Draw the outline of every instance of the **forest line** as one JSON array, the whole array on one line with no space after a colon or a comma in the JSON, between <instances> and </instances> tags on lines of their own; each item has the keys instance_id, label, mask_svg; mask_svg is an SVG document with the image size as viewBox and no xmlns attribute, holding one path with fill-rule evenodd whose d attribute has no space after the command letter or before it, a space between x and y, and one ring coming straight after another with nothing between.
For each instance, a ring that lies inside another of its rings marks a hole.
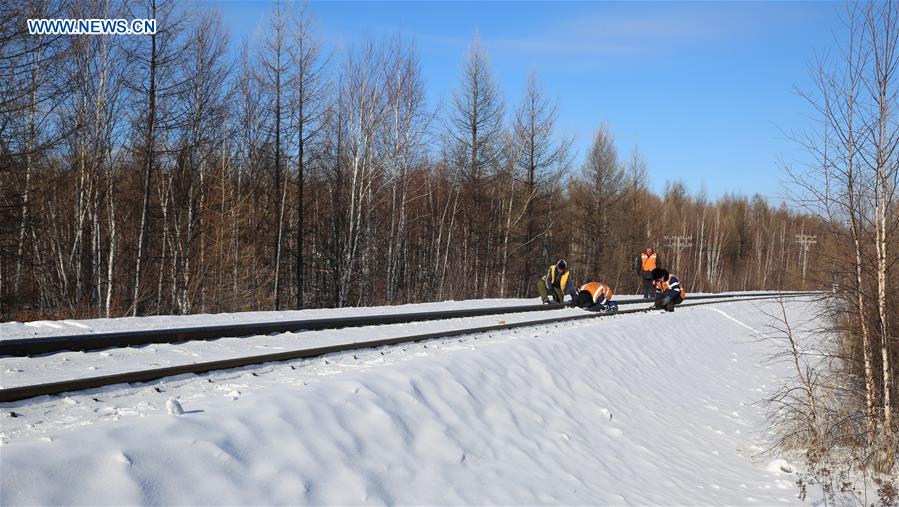
<instances>
[{"instance_id":1,"label":"forest line","mask_svg":"<svg viewBox=\"0 0 899 507\"><path fill-rule=\"evenodd\" d=\"M753 197L728 195L712 201L675 180L660 196L650 191L646 163L637 148L619 154L611 130L599 120L589 151L579 158L556 126L558 103L545 95L538 74L531 74L524 97L504 97L491 73L488 55L475 38L465 56L460 54L461 74L444 111L425 101L425 84L414 43L399 36L361 39L345 53L325 54L307 4L277 4L257 45L243 41L238 52L229 52L230 38L218 14L207 7L189 10L177 2L149 0L110 5L87 1L7 7L0 20L0 145L3 219L0 234L0 316L4 319L90 317L387 304L492 297L536 297L535 280L559 259L566 259L578 284L602 277L619 293L637 293L640 284L634 261L647 243L655 244L661 264L678 275L689 292L764 289L829 289L836 280L817 252L828 248L823 221ZM158 20L159 30L154 36L28 36L23 18L120 17L129 14ZM804 251L797 235L816 235L818 244Z\"/></svg>"}]
</instances>

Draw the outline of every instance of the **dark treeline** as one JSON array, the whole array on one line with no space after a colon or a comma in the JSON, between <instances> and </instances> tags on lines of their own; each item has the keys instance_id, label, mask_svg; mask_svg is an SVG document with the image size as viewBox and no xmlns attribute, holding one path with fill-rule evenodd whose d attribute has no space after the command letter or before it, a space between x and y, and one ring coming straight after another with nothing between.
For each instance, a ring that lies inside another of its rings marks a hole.
<instances>
[{"instance_id":1,"label":"dark treeline","mask_svg":"<svg viewBox=\"0 0 899 507\"><path fill-rule=\"evenodd\" d=\"M250 42L231 42L219 15L202 4L157 0L124 2L47 0L0 5L0 319L20 319L208 312L401 303L466 298L535 296L535 279L560 257L568 260L578 283L602 276L620 293L636 293L635 258L648 241L655 244L662 263L680 276L689 291L788 289L830 287L829 268L813 262L826 241L823 222L753 198L727 196L713 202L673 182L661 196L650 192L646 165L637 148L618 154L611 131L599 123L589 153L578 159L556 126L557 104L544 93L537 75L530 76L524 97L505 97L492 78L488 57L476 40L459 59L461 71L452 96L439 108L425 101L425 85L414 43L401 37L357 40L352 48L334 55L324 50L303 3L274 5L263 33ZM156 36L29 36L26 18L156 18ZM819 234L804 275L796 234ZM672 236L692 236L680 249Z\"/></svg>"}]
</instances>

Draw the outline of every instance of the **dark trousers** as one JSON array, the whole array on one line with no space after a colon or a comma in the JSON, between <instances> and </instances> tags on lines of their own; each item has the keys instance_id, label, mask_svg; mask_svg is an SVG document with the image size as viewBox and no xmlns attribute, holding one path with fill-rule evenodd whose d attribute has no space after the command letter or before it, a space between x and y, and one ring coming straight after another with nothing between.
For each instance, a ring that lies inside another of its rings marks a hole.
<instances>
[{"instance_id":1,"label":"dark trousers","mask_svg":"<svg viewBox=\"0 0 899 507\"><path fill-rule=\"evenodd\" d=\"M643 285L643 295L644 299L653 299L655 291L653 286L652 273L651 271L644 271L641 273Z\"/></svg>"},{"instance_id":2,"label":"dark trousers","mask_svg":"<svg viewBox=\"0 0 899 507\"><path fill-rule=\"evenodd\" d=\"M538 292L541 298L544 303L548 302L549 293L548 293L546 285L546 276L542 276L537 282ZM556 303L563 303L564 295L561 288L557 288L553 286L552 289L552 294Z\"/></svg>"},{"instance_id":3,"label":"dark trousers","mask_svg":"<svg viewBox=\"0 0 899 507\"><path fill-rule=\"evenodd\" d=\"M669 291L656 295L655 304L655 308L664 308L669 311L673 311L673 307L683 302L683 298L680 296L680 292Z\"/></svg>"}]
</instances>

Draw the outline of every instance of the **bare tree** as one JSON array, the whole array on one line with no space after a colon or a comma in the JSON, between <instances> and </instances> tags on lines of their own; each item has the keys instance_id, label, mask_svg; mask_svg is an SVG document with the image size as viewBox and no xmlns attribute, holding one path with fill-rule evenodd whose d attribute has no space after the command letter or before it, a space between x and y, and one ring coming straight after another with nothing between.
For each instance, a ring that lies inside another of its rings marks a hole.
<instances>
[{"instance_id":1,"label":"bare tree","mask_svg":"<svg viewBox=\"0 0 899 507\"><path fill-rule=\"evenodd\" d=\"M308 3L301 4L290 50L290 60L294 69L291 84L295 94L293 99L295 111L293 122L296 133L297 155L296 153L297 182L296 205L297 219L295 235L296 239L296 248L295 271L297 296L295 308L302 309L305 303L304 251L305 223L304 200L304 186L308 164L315 161L315 155L309 146L315 142L321 130L325 103L325 61L322 57L320 48L312 33Z\"/></svg>"},{"instance_id":2,"label":"bare tree","mask_svg":"<svg viewBox=\"0 0 899 507\"><path fill-rule=\"evenodd\" d=\"M409 267L408 211L407 207L411 199L419 199L420 195L410 197L410 174L417 164L424 162L425 142L434 115L426 108L424 86L419 60L412 42L397 37L389 42L384 70L387 120L384 125L386 183L391 193L388 216L385 293L386 300L392 302L397 300L404 285L402 281L405 273L413 271Z\"/></svg>"},{"instance_id":3,"label":"bare tree","mask_svg":"<svg viewBox=\"0 0 899 507\"><path fill-rule=\"evenodd\" d=\"M178 102L179 116L184 120L177 134L177 157L174 170L169 176L172 193L172 226L174 230L173 253L178 262L173 262L171 282L174 294L173 306L180 313L190 313L194 301L198 299L203 305L204 281L201 270L198 278L195 266L204 267L205 243L202 228L204 201L208 192L209 168L218 154L223 132L221 128L225 121L224 86L228 71L224 58L227 39L223 32L220 15L209 11L202 11L197 14L197 22L188 39L186 49L180 62L179 74L185 86ZM195 250L199 242L199 253Z\"/></svg>"},{"instance_id":4,"label":"bare tree","mask_svg":"<svg viewBox=\"0 0 899 507\"><path fill-rule=\"evenodd\" d=\"M515 114L513 129L515 148L515 165L520 174L515 176L523 180L523 194L520 199L521 214L524 220L524 228L519 247L512 250L516 256L523 256L524 260L519 282L519 290L528 290L532 284L527 283L542 260L536 249L539 245L538 241L553 224L546 221L548 193L552 191L548 184L550 180L558 180L571 162L570 151L573 138L558 139L555 132L558 113L557 104L550 102L545 96L536 73L532 72L529 76L524 99ZM504 268L506 259L504 255Z\"/></svg>"},{"instance_id":5,"label":"bare tree","mask_svg":"<svg viewBox=\"0 0 899 507\"><path fill-rule=\"evenodd\" d=\"M492 258L489 226L494 217L487 205L486 187L499 162L503 129L503 116L504 106L490 71L486 53L481 47L479 40L476 36L469 49L467 59L464 65L460 88L454 92L448 127L452 145L451 150L453 162L457 169L465 186L465 221L463 245L472 247L471 254L463 247L463 284L472 294L483 293L479 288L486 288L493 264L487 260Z\"/></svg>"},{"instance_id":6,"label":"bare tree","mask_svg":"<svg viewBox=\"0 0 899 507\"><path fill-rule=\"evenodd\" d=\"M145 247L150 216L151 178L159 163L158 129L161 124L168 128L167 119L160 117L160 101L167 101L180 90L180 83L173 80L172 75L183 50L183 44L179 39L182 24L176 20L175 3L170 0L146 0L135 9L147 18L156 19L161 28L154 34L137 40L136 47L130 48L127 55L139 76L145 69L147 78L133 80L129 86L137 111L141 111L140 116L134 119L137 126L135 130L141 138L138 150L143 182L141 190L140 220L137 233L136 253L134 257L134 279L130 313L137 316L142 299L141 290L142 261L146 254Z\"/></svg>"},{"instance_id":7,"label":"bare tree","mask_svg":"<svg viewBox=\"0 0 899 507\"><path fill-rule=\"evenodd\" d=\"M269 127L272 138L273 184L271 200L277 204L275 212L275 226L273 256L274 284L273 289L274 309L281 309L281 264L284 233L284 223L287 187L283 180L283 168L282 127L288 116L285 111L287 103L283 98L288 84L290 39L286 15L282 12L280 1L278 1L272 14L268 33L260 59L262 83L270 101L272 123Z\"/></svg>"},{"instance_id":8,"label":"bare tree","mask_svg":"<svg viewBox=\"0 0 899 507\"><path fill-rule=\"evenodd\" d=\"M883 390L882 408L885 439L892 442L889 451L891 458L896 452L896 444L893 438L892 399L893 382L891 378L887 289L888 266L887 255L892 233L896 226L896 216L888 211L895 209L896 181L896 149L899 144L899 129L896 125L895 109L897 100L897 72L899 64L899 8L893 2L867 5L865 20L871 53L871 74L866 82L867 89L874 97L874 108L871 128L873 153L868 162L874 162L874 184L875 238L877 290L876 301L881 340L881 359Z\"/></svg>"},{"instance_id":9,"label":"bare tree","mask_svg":"<svg viewBox=\"0 0 899 507\"><path fill-rule=\"evenodd\" d=\"M598 276L610 260L612 243L606 240L610 235L611 230L610 225L614 219L616 210L626 195L625 190L626 175L618 157L612 136L607 126L602 124L595 133L593 142L581 169L582 189L591 197L578 199L575 203L584 230L583 235L587 240L581 252L581 265L588 275Z\"/></svg>"},{"instance_id":10,"label":"bare tree","mask_svg":"<svg viewBox=\"0 0 899 507\"><path fill-rule=\"evenodd\" d=\"M821 117L821 130L798 137L799 142L814 156L816 163L804 171L793 171L792 176L801 192L797 200L829 226L837 246L828 258L832 266L831 279L843 309L851 310L851 318L839 311L830 316L843 352L840 367L828 373L837 377L832 381L858 387L860 418L864 422L857 438L861 445L878 450L873 469L885 472L894 466L896 451L894 418L892 412L895 394L891 369L896 347L889 336L895 318L889 312L893 306L888 251L896 245L895 228L896 149L899 139L893 110L897 102L895 73L899 59L896 51L899 34L896 4L886 3L865 5L848 4L846 22L848 36L836 59L820 61L813 71L817 90L803 93ZM847 420L854 421L855 404L844 404L840 408ZM881 356L874 355L875 340L880 337ZM871 466L871 455L861 459L860 466ZM851 426L844 431L852 434Z\"/></svg>"}]
</instances>

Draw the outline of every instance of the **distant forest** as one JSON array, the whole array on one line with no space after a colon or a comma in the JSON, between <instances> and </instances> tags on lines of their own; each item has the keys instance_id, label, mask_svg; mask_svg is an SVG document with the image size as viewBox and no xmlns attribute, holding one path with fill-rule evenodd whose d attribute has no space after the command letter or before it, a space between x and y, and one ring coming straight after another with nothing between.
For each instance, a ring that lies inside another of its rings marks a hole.
<instances>
[{"instance_id":1,"label":"distant forest","mask_svg":"<svg viewBox=\"0 0 899 507\"><path fill-rule=\"evenodd\" d=\"M830 228L819 217L768 204L762 197L725 196L716 200L692 193L673 176L662 196L649 191L647 166L637 147L620 154L610 129L598 118L591 149L578 157L556 127L557 102L544 92L538 74L531 75L523 97L505 97L492 78L488 55L475 38L459 60L459 80L441 108L427 102L415 44L401 36L360 39L344 53L326 53L316 33L313 12L303 3L274 5L263 34L253 41L231 41L218 13L200 3L154 0L116 2L50 1L1 4L0 23L0 319L7 320L262 310L408 303L452 299L536 296L536 281L556 259L567 259L577 284L603 277L619 293L638 292L635 260L647 242L655 244L661 264L680 277L688 292L765 289L831 289L839 280L826 256ZM140 18L156 18L159 31L155 36L29 36L26 18Z\"/></svg>"}]
</instances>

